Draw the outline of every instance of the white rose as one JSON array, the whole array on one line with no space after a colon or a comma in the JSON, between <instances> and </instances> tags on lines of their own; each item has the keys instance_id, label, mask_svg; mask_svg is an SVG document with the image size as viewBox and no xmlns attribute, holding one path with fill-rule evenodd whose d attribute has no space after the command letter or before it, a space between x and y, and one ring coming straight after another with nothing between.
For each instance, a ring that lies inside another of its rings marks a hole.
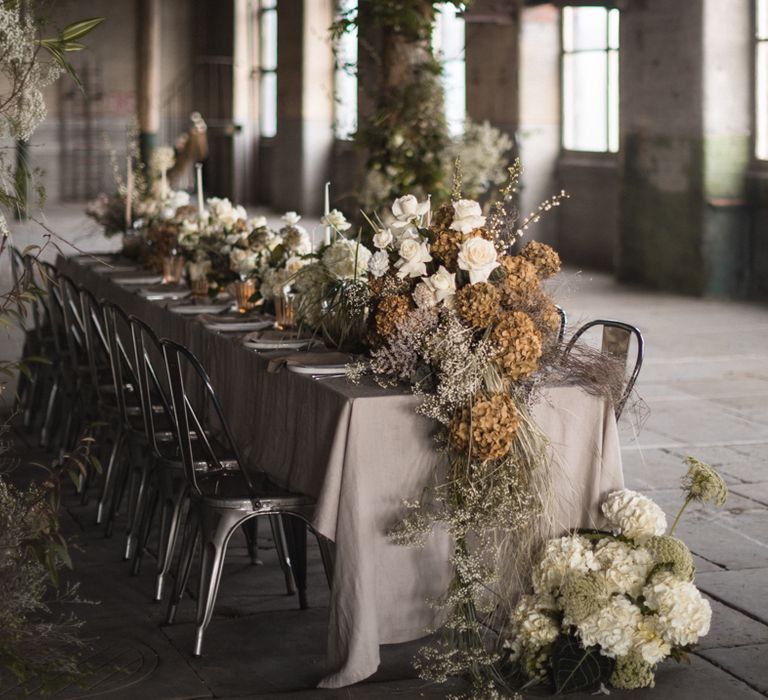
<instances>
[{"instance_id":1,"label":"white rose","mask_svg":"<svg viewBox=\"0 0 768 700\"><path fill-rule=\"evenodd\" d=\"M239 232L226 235L225 240L230 246L236 245L239 242L247 238L248 235L247 232Z\"/></svg>"},{"instance_id":2,"label":"white rose","mask_svg":"<svg viewBox=\"0 0 768 700\"><path fill-rule=\"evenodd\" d=\"M461 246L458 256L458 265L460 269L468 271L471 284L487 281L492 271L499 266L496 248L492 242L480 237L474 237L465 241Z\"/></svg>"},{"instance_id":3,"label":"white rose","mask_svg":"<svg viewBox=\"0 0 768 700\"><path fill-rule=\"evenodd\" d=\"M425 278L424 283L432 292L435 298L436 303L445 302L446 306L450 306L456 293L456 283L455 274L448 272L446 268L441 265L436 273L430 277Z\"/></svg>"},{"instance_id":4,"label":"white rose","mask_svg":"<svg viewBox=\"0 0 768 700\"><path fill-rule=\"evenodd\" d=\"M394 237L390 229L386 228L387 229L379 229L373 237L373 242L374 246L380 249L385 249L394 241Z\"/></svg>"},{"instance_id":5,"label":"white rose","mask_svg":"<svg viewBox=\"0 0 768 700\"><path fill-rule=\"evenodd\" d=\"M429 250L428 245L426 241L422 242L408 238L401 242L398 252L401 258L394 264L398 269L397 275L402 279L406 277L420 277L426 275L426 264L432 260Z\"/></svg>"},{"instance_id":6,"label":"white rose","mask_svg":"<svg viewBox=\"0 0 768 700\"><path fill-rule=\"evenodd\" d=\"M651 537L664 535L667 527L666 517L662 509L650 499L638 493L628 489L610 493L602 505L602 511L607 520L610 527L638 544L645 544Z\"/></svg>"},{"instance_id":7,"label":"white rose","mask_svg":"<svg viewBox=\"0 0 768 700\"><path fill-rule=\"evenodd\" d=\"M394 202L392 206L392 213L396 220L392 225L396 228L401 228L409 225L423 216L429 211L430 205L429 200L420 203L415 196L409 194L398 198Z\"/></svg>"},{"instance_id":8,"label":"white rose","mask_svg":"<svg viewBox=\"0 0 768 700\"><path fill-rule=\"evenodd\" d=\"M369 262L368 269L369 273L378 278L384 275L389 270L389 257L385 250L378 250L371 258Z\"/></svg>"},{"instance_id":9,"label":"white rose","mask_svg":"<svg viewBox=\"0 0 768 700\"><path fill-rule=\"evenodd\" d=\"M296 226L302 218L297 212L293 211L287 211L281 218L284 223L288 226Z\"/></svg>"},{"instance_id":10,"label":"white rose","mask_svg":"<svg viewBox=\"0 0 768 700\"><path fill-rule=\"evenodd\" d=\"M248 223L248 227L250 230L254 230L262 228L266 228L268 224L266 217L262 216L258 216L251 219Z\"/></svg>"},{"instance_id":11,"label":"white rose","mask_svg":"<svg viewBox=\"0 0 768 700\"><path fill-rule=\"evenodd\" d=\"M472 200L461 199L453 203L454 213L453 221L450 227L453 230L466 234L477 228L484 226L487 218L482 215L480 204Z\"/></svg>"},{"instance_id":12,"label":"white rose","mask_svg":"<svg viewBox=\"0 0 768 700\"><path fill-rule=\"evenodd\" d=\"M341 211L334 209L322 217L320 221L323 225L331 227L340 232L348 230L351 226Z\"/></svg>"},{"instance_id":13,"label":"white rose","mask_svg":"<svg viewBox=\"0 0 768 700\"><path fill-rule=\"evenodd\" d=\"M230 269L237 274L246 276L253 273L257 264L257 255L247 250L237 248L230 253Z\"/></svg>"}]
</instances>

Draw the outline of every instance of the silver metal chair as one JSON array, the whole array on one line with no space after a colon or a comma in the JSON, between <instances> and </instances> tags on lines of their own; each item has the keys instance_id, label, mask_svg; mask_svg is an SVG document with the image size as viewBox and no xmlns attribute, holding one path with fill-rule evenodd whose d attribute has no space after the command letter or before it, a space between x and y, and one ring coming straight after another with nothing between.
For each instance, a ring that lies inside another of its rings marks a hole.
<instances>
[{"instance_id":1,"label":"silver metal chair","mask_svg":"<svg viewBox=\"0 0 768 700\"><path fill-rule=\"evenodd\" d=\"M554 305L560 318L560 326L557 340L558 344L562 343L564 338L565 334L567 328L568 320L567 314L563 308L558 305Z\"/></svg>"},{"instance_id":2,"label":"silver metal chair","mask_svg":"<svg viewBox=\"0 0 768 700\"><path fill-rule=\"evenodd\" d=\"M592 328L602 328L601 345L601 352L619 361L626 370L629 355L632 336L636 339L635 348L635 361L619 395L615 399L615 415L618 420L631 393L641 370L644 357L644 339L639 329L629 324L614 320L599 319L587 323L580 327L569 340L564 352L565 355L569 354L578 341Z\"/></svg>"},{"instance_id":3,"label":"silver metal chair","mask_svg":"<svg viewBox=\"0 0 768 700\"><path fill-rule=\"evenodd\" d=\"M173 622L177 607L186 588L197 543L202 544L195 637L193 655L201 655L204 632L211 619L220 583L224 558L231 537L240 526L259 516L279 517L284 521L290 560L284 562L292 571L299 594L300 608L306 608L306 527L313 517L315 504L312 498L284 490L273 483L265 472L253 466L246 468L234 441L217 395L205 370L195 356L186 348L170 340L161 340L171 393L173 412L190 504L173 594L168 608L168 623ZM231 467L219 458L219 449L208 436L203 416L218 423L220 440L235 457L235 464ZM332 556L329 542L317 534L329 584L332 570ZM199 452L208 466L204 475L196 466L197 459L191 437L194 433Z\"/></svg>"}]
</instances>

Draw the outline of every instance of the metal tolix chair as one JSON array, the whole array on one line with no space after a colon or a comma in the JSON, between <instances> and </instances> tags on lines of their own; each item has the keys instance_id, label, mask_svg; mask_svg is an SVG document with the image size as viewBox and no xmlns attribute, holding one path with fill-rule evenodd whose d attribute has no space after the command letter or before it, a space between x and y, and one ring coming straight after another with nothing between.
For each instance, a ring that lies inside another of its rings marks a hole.
<instances>
[{"instance_id":1,"label":"metal tolix chair","mask_svg":"<svg viewBox=\"0 0 768 700\"><path fill-rule=\"evenodd\" d=\"M615 416L618 421L640 373L644 357L644 339L639 329L622 321L598 319L585 324L578 329L569 340L564 351L564 355L568 355L576 344L592 328L602 328L601 342L600 349L602 353L617 360L626 369L629 356L632 337L635 337L635 361L631 371L624 384L619 395L615 399Z\"/></svg>"},{"instance_id":2,"label":"metal tolix chair","mask_svg":"<svg viewBox=\"0 0 768 700\"><path fill-rule=\"evenodd\" d=\"M205 370L197 359L188 349L170 340L161 340L168 377L179 445L190 505L174 587L168 610L168 624L173 622L177 607L186 588L197 543L202 544L196 620L196 631L193 654L201 655L204 632L210 622L219 588L223 564L229 542L235 531L250 520L262 516L278 516L284 521L291 567L298 591L300 607L306 609L306 532L315 510L314 500L306 496L289 492L274 484L265 472L255 467L246 468L234 441L217 395ZM203 422L207 414L209 420L215 419L221 432L221 439L227 450L236 456L232 465L221 460L219 449L209 437ZM329 541L317 534L329 585L332 571L332 554ZM199 456L207 463L207 472L201 473L191 437L196 434Z\"/></svg>"}]
</instances>

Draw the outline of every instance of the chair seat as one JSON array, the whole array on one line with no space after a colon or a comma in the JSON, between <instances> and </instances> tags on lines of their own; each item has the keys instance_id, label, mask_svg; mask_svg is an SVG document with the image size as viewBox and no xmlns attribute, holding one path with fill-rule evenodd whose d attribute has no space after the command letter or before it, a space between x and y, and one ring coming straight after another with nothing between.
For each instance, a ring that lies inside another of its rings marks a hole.
<instances>
[{"instance_id":1,"label":"chair seat","mask_svg":"<svg viewBox=\"0 0 768 700\"><path fill-rule=\"evenodd\" d=\"M249 487L241 471L237 470L212 472L197 481L203 494L202 499L205 504L220 508L252 509L256 508L254 501L259 501L258 509L283 509L287 507L304 506L310 506L314 504L314 499L303 495L291 492L277 485L264 472L251 475L254 491L253 495L249 496Z\"/></svg>"}]
</instances>

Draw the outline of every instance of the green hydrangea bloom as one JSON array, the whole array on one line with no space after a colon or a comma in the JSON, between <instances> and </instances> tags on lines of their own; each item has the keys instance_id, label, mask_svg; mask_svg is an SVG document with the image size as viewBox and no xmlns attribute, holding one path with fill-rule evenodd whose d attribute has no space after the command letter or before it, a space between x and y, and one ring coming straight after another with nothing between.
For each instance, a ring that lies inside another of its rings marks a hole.
<instances>
[{"instance_id":1,"label":"green hydrangea bloom","mask_svg":"<svg viewBox=\"0 0 768 700\"><path fill-rule=\"evenodd\" d=\"M591 573L585 574L574 574L567 577L561 587L560 596L560 601L566 617L569 621L577 625L604 606L608 596L605 582Z\"/></svg>"},{"instance_id":2,"label":"green hydrangea bloom","mask_svg":"<svg viewBox=\"0 0 768 700\"><path fill-rule=\"evenodd\" d=\"M617 659L615 667L610 679L610 683L614 688L621 689L636 689L655 686L655 667L645 662L639 654L631 653Z\"/></svg>"},{"instance_id":3,"label":"green hydrangea bloom","mask_svg":"<svg viewBox=\"0 0 768 700\"><path fill-rule=\"evenodd\" d=\"M671 565L673 573L684 580L692 581L695 569L691 553L685 543L675 537L667 536L658 536L650 539L645 546L658 564L666 564Z\"/></svg>"}]
</instances>

